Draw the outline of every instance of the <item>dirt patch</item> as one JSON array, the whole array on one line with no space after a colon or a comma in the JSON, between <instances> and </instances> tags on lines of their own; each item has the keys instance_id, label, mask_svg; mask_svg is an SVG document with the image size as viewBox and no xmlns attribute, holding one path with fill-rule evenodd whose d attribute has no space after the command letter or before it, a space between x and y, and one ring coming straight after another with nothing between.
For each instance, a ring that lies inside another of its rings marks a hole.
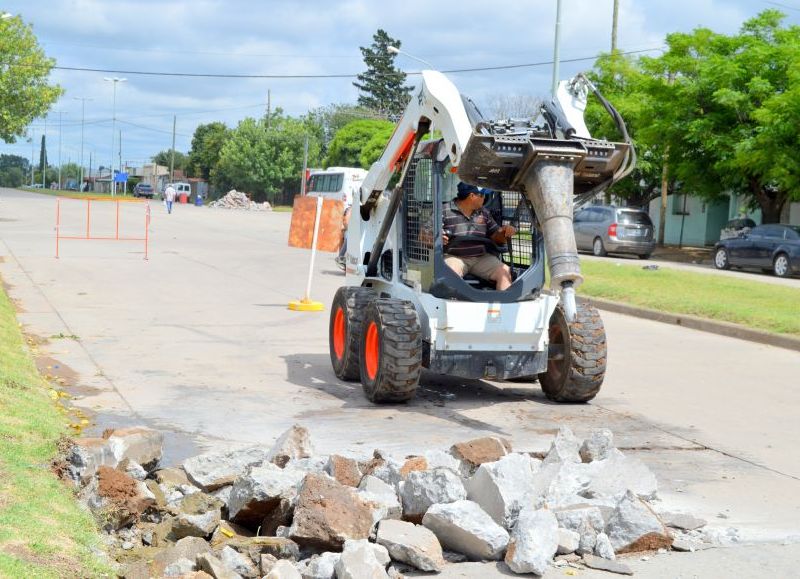
<instances>
[{"instance_id":1,"label":"dirt patch","mask_svg":"<svg viewBox=\"0 0 800 579\"><path fill-rule=\"evenodd\" d=\"M98 495L108 500L113 510L121 514L137 518L148 508L154 504L153 500L140 496L136 481L125 473L107 466L100 466L98 470Z\"/></svg>"},{"instance_id":2,"label":"dirt patch","mask_svg":"<svg viewBox=\"0 0 800 579\"><path fill-rule=\"evenodd\" d=\"M65 435L61 435L56 442L56 455L51 462L50 469L61 481L67 483L72 486L72 480L69 474L69 464L66 457L70 454L75 443L73 439Z\"/></svg>"},{"instance_id":3,"label":"dirt patch","mask_svg":"<svg viewBox=\"0 0 800 579\"><path fill-rule=\"evenodd\" d=\"M79 562L72 558L59 553L54 553L46 555L42 555L34 553L24 545L17 543L1 545L0 550L29 564L57 571L59 577L70 578L79 578L84 576L82 568Z\"/></svg>"},{"instance_id":4,"label":"dirt patch","mask_svg":"<svg viewBox=\"0 0 800 579\"><path fill-rule=\"evenodd\" d=\"M51 382L55 382L63 387L67 387L74 388L79 381L79 374L68 366L49 356L40 355L35 358L35 362L37 369L41 375Z\"/></svg>"}]
</instances>

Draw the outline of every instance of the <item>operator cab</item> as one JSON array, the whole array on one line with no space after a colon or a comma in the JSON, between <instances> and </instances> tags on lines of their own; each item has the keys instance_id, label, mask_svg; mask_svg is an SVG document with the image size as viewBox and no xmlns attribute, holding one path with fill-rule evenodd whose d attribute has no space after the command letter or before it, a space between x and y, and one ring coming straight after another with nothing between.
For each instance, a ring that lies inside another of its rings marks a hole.
<instances>
[{"instance_id":1,"label":"operator cab","mask_svg":"<svg viewBox=\"0 0 800 579\"><path fill-rule=\"evenodd\" d=\"M496 291L493 283L471 275L461 278L445 263L442 241L442 215L444 205L454 199L459 180L451 165L442 139L420 142L403 181L401 277L406 284L412 286L419 284L421 290L439 298L465 301L506 303L535 298L545 283L544 242L529 200L520 192L497 191L487 198L484 204L499 225L510 224L518 231L506 246L500 247L489 239L468 237L471 242L479 241L487 244L487 251L494 254L511 268L513 283L506 291Z\"/></svg>"}]
</instances>

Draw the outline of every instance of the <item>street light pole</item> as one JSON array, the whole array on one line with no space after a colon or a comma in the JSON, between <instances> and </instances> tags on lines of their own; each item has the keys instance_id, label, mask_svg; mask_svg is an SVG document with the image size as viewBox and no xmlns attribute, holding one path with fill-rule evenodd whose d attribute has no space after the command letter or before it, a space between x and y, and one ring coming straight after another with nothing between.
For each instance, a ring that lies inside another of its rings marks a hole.
<instances>
[{"instance_id":1,"label":"street light pole","mask_svg":"<svg viewBox=\"0 0 800 579\"><path fill-rule=\"evenodd\" d=\"M40 156L42 168L42 188L45 189L45 184L47 165L46 143L47 125L47 114L44 117L44 127L42 143L42 150Z\"/></svg>"},{"instance_id":2,"label":"street light pole","mask_svg":"<svg viewBox=\"0 0 800 579\"><path fill-rule=\"evenodd\" d=\"M85 101L94 99L83 97L73 97L73 100L80 100L82 103L81 130L81 138L80 161L80 175L79 188L82 192L84 181L84 159L83 155L84 151L84 132L85 110Z\"/></svg>"},{"instance_id":3,"label":"street light pole","mask_svg":"<svg viewBox=\"0 0 800 579\"><path fill-rule=\"evenodd\" d=\"M57 111L59 116L59 130L58 153L58 189L61 190L62 186L62 177L61 179L62 163L61 151L62 141L62 117L63 111Z\"/></svg>"},{"instance_id":4,"label":"street light pole","mask_svg":"<svg viewBox=\"0 0 800 579\"><path fill-rule=\"evenodd\" d=\"M116 195L116 185L113 179L114 177L114 146L115 128L116 92L117 83L127 81L127 78L111 77L104 77L104 81L109 81L113 83L112 117L111 148L111 162L110 167L111 175L110 173L111 180L112 194Z\"/></svg>"},{"instance_id":5,"label":"street light pole","mask_svg":"<svg viewBox=\"0 0 800 579\"><path fill-rule=\"evenodd\" d=\"M553 68L552 87L552 97L555 99L559 81L560 46L561 7L562 3L561 0L557 0L554 46Z\"/></svg>"}]
</instances>

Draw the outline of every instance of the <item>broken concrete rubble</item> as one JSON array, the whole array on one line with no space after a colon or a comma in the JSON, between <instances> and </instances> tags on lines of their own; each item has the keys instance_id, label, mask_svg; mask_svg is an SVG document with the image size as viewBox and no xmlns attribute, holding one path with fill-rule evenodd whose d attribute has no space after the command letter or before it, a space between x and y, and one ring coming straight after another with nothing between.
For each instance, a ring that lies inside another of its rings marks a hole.
<instances>
[{"instance_id":1,"label":"broken concrete rubble","mask_svg":"<svg viewBox=\"0 0 800 579\"><path fill-rule=\"evenodd\" d=\"M558 524L554 515L548 510L535 508L528 506L520 512L509 541L507 551L505 555L505 562L515 573L533 573L539 575L543 575L557 551L559 537L558 532Z\"/></svg>"},{"instance_id":2,"label":"broken concrete rubble","mask_svg":"<svg viewBox=\"0 0 800 579\"><path fill-rule=\"evenodd\" d=\"M283 469L271 463L266 463L262 466L256 466L249 469L247 473L237 478L233 485L228 503L229 519L237 523L247 526L258 526L279 504L282 499L292 498L296 493L296 488L305 476L304 472L291 469Z\"/></svg>"},{"instance_id":3,"label":"broken concrete rubble","mask_svg":"<svg viewBox=\"0 0 800 579\"><path fill-rule=\"evenodd\" d=\"M459 552L474 560L498 560L502 558L509 540L509 534L474 502L467 500L461 500L451 503L434 505L425 513L422 524L434 532L443 547Z\"/></svg>"},{"instance_id":4,"label":"broken concrete rubble","mask_svg":"<svg viewBox=\"0 0 800 579\"><path fill-rule=\"evenodd\" d=\"M405 481L401 484L400 493L404 517L408 520L419 523L425 513L431 505L449 503L467 498L467 494L463 484L458 476L448 469L439 469L428 471L411 471Z\"/></svg>"},{"instance_id":5,"label":"broken concrete rubble","mask_svg":"<svg viewBox=\"0 0 800 579\"><path fill-rule=\"evenodd\" d=\"M494 462L480 464L473 477L466 482L467 498L477 503L499 524L507 529L511 529L516 521L516 517L523 505L533 501L532 493L534 488L534 473L539 470L540 461L524 454L511 453Z\"/></svg>"},{"instance_id":6,"label":"broken concrete rubble","mask_svg":"<svg viewBox=\"0 0 800 579\"><path fill-rule=\"evenodd\" d=\"M423 571L440 571L445 562L443 558L441 546L435 534L425 527L402 521L392 520L383 520L378 525L376 540L377 543L387 548L389 554L393 560L405 563Z\"/></svg>"},{"instance_id":7,"label":"broken concrete rubble","mask_svg":"<svg viewBox=\"0 0 800 579\"><path fill-rule=\"evenodd\" d=\"M268 202L258 203L250 200L246 193L240 192L232 189L224 196L219 199L208 204L209 208L238 209L256 211L271 211L272 207Z\"/></svg>"},{"instance_id":8,"label":"broken concrete rubble","mask_svg":"<svg viewBox=\"0 0 800 579\"><path fill-rule=\"evenodd\" d=\"M108 510L108 497L100 492L100 479L116 481L127 501L145 500L144 508L116 517L112 526L104 513L105 543L129 557L140 551L143 559L128 566L131 577L167 576L260 577L267 576L312 579L350 577L400 577L405 565L424 571L440 571L447 561L503 560L516 573L542 573L556 558L559 564L576 566L582 554L585 565L625 573L627 568L613 561L617 553L668 548L673 540L665 522L676 528L675 550L692 550L737 541L736 530L699 528L706 522L687 515L665 513L663 522L644 499L655 497L656 479L641 461L614 450L611 432L594 430L581 446L569 430L561 428L543 461L524 453L513 453L509 442L492 436L453 445L450 452L429 450L399 460L377 450L369 461L337 455L311 455L311 440L306 429L296 425L284 433L269 450L253 447L223 454L209 454L187 460L183 467L146 471L125 457L114 468L99 463L117 456L93 455L97 473L87 478L80 494L99 516ZM393 559L400 568L387 567Z\"/></svg>"}]
</instances>

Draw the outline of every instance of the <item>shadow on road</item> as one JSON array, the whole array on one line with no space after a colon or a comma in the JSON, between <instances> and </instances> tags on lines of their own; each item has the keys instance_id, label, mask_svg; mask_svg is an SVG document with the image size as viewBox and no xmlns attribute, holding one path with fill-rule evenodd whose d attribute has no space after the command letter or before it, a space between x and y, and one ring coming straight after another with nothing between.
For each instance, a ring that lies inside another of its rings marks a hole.
<instances>
[{"instance_id":1,"label":"shadow on road","mask_svg":"<svg viewBox=\"0 0 800 579\"><path fill-rule=\"evenodd\" d=\"M345 409L359 408L390 409L400 412L407 412L428 415L454 422L462 426L508 436L503 427L469 417L467 413L472 410L515 401L530 401L543 405L552 405L541 392L537 384L506 383L496 384L480 380L472 380L436 374L424 371L415 398L409 402L396 404L374 404L365 399L360 382L347 382L338 380L332 370L329 356L324 354L301 354L283 356L287 366L287 377L290 382L301 387L313 389L324 395L332 396L341 400Z\"/></svg>"}]
</instances>

